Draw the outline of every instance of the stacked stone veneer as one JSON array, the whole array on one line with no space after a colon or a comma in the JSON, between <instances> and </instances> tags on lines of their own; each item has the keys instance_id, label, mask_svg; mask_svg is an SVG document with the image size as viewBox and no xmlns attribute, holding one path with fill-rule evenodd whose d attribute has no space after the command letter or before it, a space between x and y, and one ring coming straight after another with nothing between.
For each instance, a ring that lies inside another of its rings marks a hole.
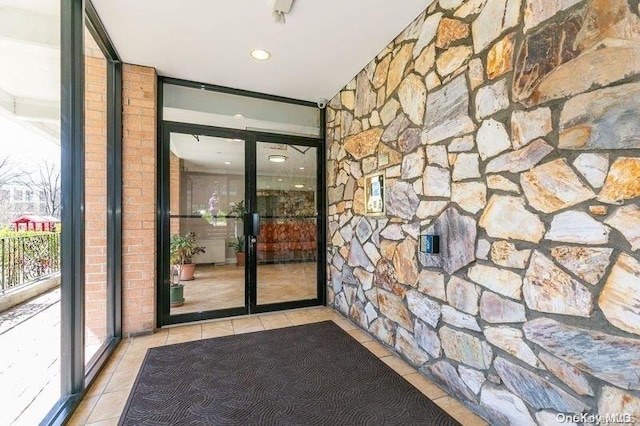
<instances>
[{"instance_id":1,"label":"stacked stone veneer","mask_svg":"<svg viewBox=\"0 0 640 426\"><path fill-rule=\"evenodd\" d=\"M555 424L556 413L627 413L640 422L640 22L637 1L616 0L564 1L524 0L442 0L431 5L331 100L327 113L328 167L328 302L494 424ZM364 217L364 175L376 172L385 173L386 215L379 217ZM441 255L426 255L417 251L420 233L441 236Z\"/></svg>"}]
</instances>

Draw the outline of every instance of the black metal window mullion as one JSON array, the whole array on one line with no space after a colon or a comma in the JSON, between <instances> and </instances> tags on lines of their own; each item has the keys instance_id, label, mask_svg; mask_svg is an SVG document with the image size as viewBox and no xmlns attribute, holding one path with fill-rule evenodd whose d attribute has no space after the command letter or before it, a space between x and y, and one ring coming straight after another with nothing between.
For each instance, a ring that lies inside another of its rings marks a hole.
<instances>
[{"instance_id":1,"label":"black metal window mullion","mask_svg":"<svg viewBox=\"0 0 640 426\"><path fill-rule=\"evenodd\" d=\"M84 4L82 0L61 0L61 84L62 88L61 99L61 181L64 194L62 198L61 277L61 392L63 396L76 394L82 392L84 384L84 277L85 273L84 260L84 204L85 200L84 187L84 51Z\"/></svg>"},{"instance_id":2,"label":"black metal window mullion","mask_svg":"<svg viewBox=\"0 0 640 426\"><path fill-rule=\"evenodd\" d=\"M47 425L64 424L80 402L85 391L115 348L121 336L121 280L122 209L122 64L90 0L61 0L61 145L62 221L61 250L61 352L60 361L61 397L40 424ZM91 368L85 368L85 133L85 114L84 110L85 74L84 43L85 15L87 27L105 55L107 62L107 241L107 306L108 340L103 351Z\"/></svg>"}]
</instances>

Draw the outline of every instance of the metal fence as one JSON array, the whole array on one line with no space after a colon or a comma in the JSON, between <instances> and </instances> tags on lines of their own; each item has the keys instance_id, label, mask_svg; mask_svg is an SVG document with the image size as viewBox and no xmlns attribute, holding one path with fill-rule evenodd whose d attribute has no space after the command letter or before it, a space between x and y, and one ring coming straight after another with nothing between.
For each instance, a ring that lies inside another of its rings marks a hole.
<instances>
[{"instance_id":1,"label":"metal fence","mask_svg":"<svg viewBox=\"0 0 640 426\"><path fill-rule=\"evenodd\" d=\"M60 233L40 233L25 236L0 237L0 294L6 291L23 285L60 271Z\"/></svg>"}]
</instances>

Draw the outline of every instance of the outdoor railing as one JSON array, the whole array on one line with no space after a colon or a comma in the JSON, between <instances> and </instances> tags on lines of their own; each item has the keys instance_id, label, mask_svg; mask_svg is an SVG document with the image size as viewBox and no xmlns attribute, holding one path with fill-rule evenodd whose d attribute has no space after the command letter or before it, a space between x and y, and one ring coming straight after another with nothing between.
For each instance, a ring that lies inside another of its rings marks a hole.
<instances>
[{"instance_id":1,"label":"outdoor railing","mask_svg":"<svg viewBox=\"0 0 640 426\"><path fill-rule=\"evenodd\" d=\"M41 233L17 236L0 237L0 295L6 291L39 279L60 271L60 233Z\"/></svg>"}]
</instances>

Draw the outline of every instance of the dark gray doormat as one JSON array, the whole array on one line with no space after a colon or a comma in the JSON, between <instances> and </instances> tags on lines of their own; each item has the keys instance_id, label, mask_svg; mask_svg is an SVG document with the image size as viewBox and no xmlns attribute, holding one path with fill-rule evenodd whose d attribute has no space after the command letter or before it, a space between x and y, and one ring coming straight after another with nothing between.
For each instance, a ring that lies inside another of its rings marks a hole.
<instances>
[{"instance_id":1,"label":"dark gray doormat","mask_svg":"<svg viewBox=\"0 0 640 426\"><path fill-rule=\"evenodd\" d=\"M408 425L459 425L456 421L334 323L326 322L203 340L149 349L120 419L119 425Z\"/></svg>"}]
</instances>

